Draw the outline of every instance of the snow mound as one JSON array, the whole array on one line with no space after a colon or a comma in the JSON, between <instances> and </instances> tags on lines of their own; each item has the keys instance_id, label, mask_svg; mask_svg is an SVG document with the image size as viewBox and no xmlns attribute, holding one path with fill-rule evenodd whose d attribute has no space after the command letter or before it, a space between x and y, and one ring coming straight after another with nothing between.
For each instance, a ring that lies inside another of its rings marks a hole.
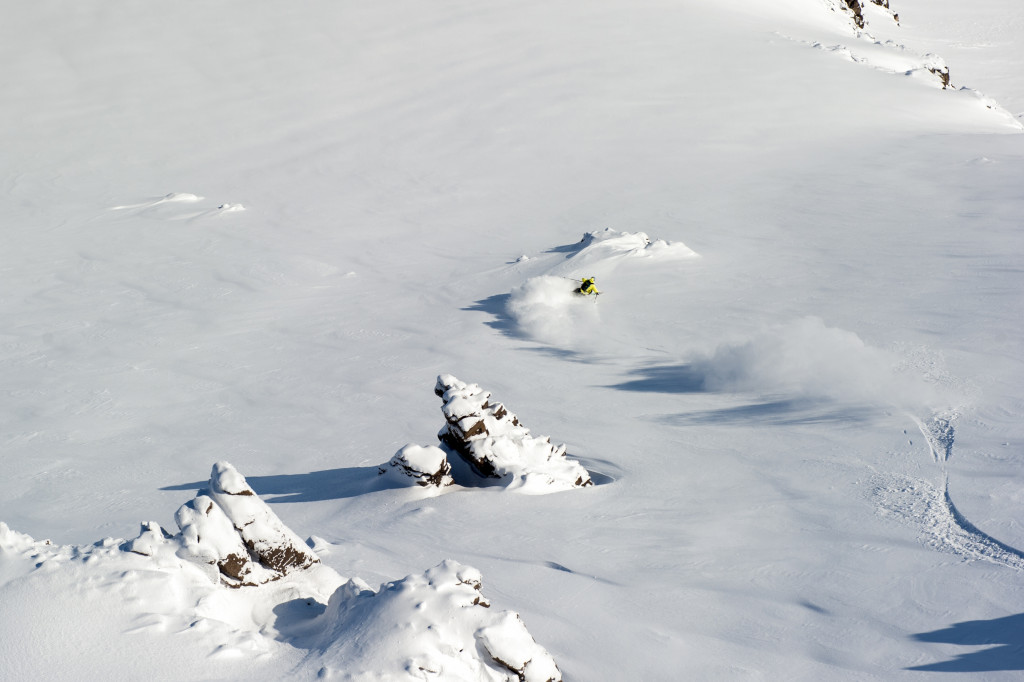
<instances>
[{"instance_id":1,"label":"snow mound","mask_svg":"<svg viewBox=\"0 0 1024 682\"><path fill-rule=\"evenodd\" d=\"M413 482L418 486L439 488L451 485L454 481L450 475L451 469L444 451L435 446L422 446L407 444L398 451L386 465L381 465L378 470L380 475L385 475L402 484Z\"/></svg>"},{"instance_id":2,"label":"snow mound","mask_svg":"<svg viewBox=\"0 0 1024 682\"><path fill-rule=\"evenodd\" d=\"M624 232L607 228L600 231L585 233L579 243L572 247L565 263L553 270L554 275L569 272L582 272L581 268L589 268L602 263L611 264L622 259L675 260L684 260L698 257L697 253L681 242L671 242L659 239L653 240L644 232Z\"/></svg>"},{"instance_id":3,"label":"snow mound","mask_svg":"<svg viewBox=\"0 0 1024 682\"><path fill-rule=\"evenodd\" d=\"M478 570L449 560L423 573L381 585L377 593L352 580L340 586L332 595L325 611L312 626L319 631L307 645L313 651L306 667L323 679L396 680L433 679L470 682L521 680L529 682L557 682L562 676L551 655L532 638L517 613L506 611L493 612L481 591L482 579Z\"/></svg>"},{"instance_id":4,"label":"snow mound","mask_svg":"<svg viewBox=\"0 0 1024 682\"><path fill-rule=\"evenodd\" d=\"M294 532L290 530L254 492L240 473L228 462L218 462L213 467L208 491L199 493L195 498L179 508L174 517L181 533L173 537L154 522L143 523L140 536L126 544L126 549L137 554L159 557L168 551L195 563L212 567L211 578L231 587L253 586L277 580L293 571L305 569L319 562L318 558Z\"/></svg>"},{"instance_id":5,"label":"snow mound","mask_svg":"<svg viewBox=\"0 0 1024 682\"><path fill-rule=\"evenodd\" d=\"M577 461L565 458L565 445L552 445L548 437L534 437L502 403L489 403L490 394L476 384L468 384L448 374L438 376L435 392L443 401L442 409L446 423L437 436L440 441L470 464L477 473L486 478L502 479L507 489L530 494L539 494L593 485L589 474Z\"/></svg>"}]
</instances>

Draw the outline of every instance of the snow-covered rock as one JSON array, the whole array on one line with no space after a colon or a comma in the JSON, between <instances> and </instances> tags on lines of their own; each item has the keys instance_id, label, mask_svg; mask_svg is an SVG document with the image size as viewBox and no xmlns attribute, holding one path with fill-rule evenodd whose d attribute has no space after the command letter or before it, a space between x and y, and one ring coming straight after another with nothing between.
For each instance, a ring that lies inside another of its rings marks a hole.
<instances>
[{"instance_id":1,"label":"snow-covered rock","mask_svg":"<svg viewBox=\"0 0 1024 682\"><path fill-rule=\"evenodd\" d=\"M254 586L277 580L293 571L305 569L320 562L318 558L294 532L290 530L254 492L240 473L228 462L218 462L213 467L208 490L201 492L177 510L175 520L180 530L179 535L171 535L155 522L144 522L138 537L124 544L124 549L137 554L166 559L165 554L171 550L180 558L199 564L213 567L211 578L231 587Z\"/></svg>"},{"instance_id":2,"label":"snow-covered rock","mask_svg":"<svg viewBox=\"0 0 1024 682\"><path fill-rule=\"evenodd\" d=\"M448 374L438 376L435 392L443 401L442 411L447 422L437 435L442 444L461 456L483 477L500 479L507 482L507 489L536 494L592 485L591 476L579 462L566 458L564 445L552 445L548 437L534 437L502 403L489 403L490 394L475 384L468 384Z\"/></svg>"},{"instance_id":3,"label":"snow-covered rock","mask_svg":"<svg viewBox=\"0 0 1024 682\"><path fill-rule=\"evenodd\" d=\"M445 452L436 446L420 446L413 444L407 444L397 451L388 463L380 466L378 470L380 475L385 475L404 483L412 482L420 486L441 488L452 484L453 480L450 474L451 468Z\"/></svg>"},{"instance_id":4,"label":"snow-covered rock","mask_svg":"<svg viewBox=\"0 0 1024 682\"><path fill-rule=\"evenodd\" d=\"M223 582L232 587L266 582L272 578L264 574L253 576L254 571L259 573L243 541L230 520L219 505L206 495L200 494L182 506L175 513L175 520L181 531L178 539L180 547L177 553L181 557L192 561L216 566ZM143 536L150 534L144 529Z\"/></svg>"},{"instance_id":5,"label":"snow-covered rock","mask_svg":"<svg viewBox=\"0 0 1024 682\"><path fill-rule=\"evenodd\" d=\"M210 495L223 510L254 559L261 565L281 575L293 570L306 568L319 561L315 554L307 547L302 539L284 524L248 485L245 479L233 466L226 462L219 462L213 466L210 482Z\"/></svg>"},{"instance_id":6,"label":"snow-covered rock","mask_svg":"<svg viewBox=\"0 0 1024 682\"><path fill-rule=\"evenodd\" d=\"M530 682L557 682L563 678L550 654L533 639L516 612L493 611L481 591L482 581L479 571L449 560L421 574L382 584L376 593L357 581L345 582L331 597L324 613L312 625L316 633L306 646L319 653L306 664L318 677L369 680L437 679L453 682L521 681Z\"/></svg>"},{"instance_id":7,"label":"snow-covered rock","mask_svg":"<svg viewBox=\"0 0 1024 682\"><path fill-rule=\"evenodd\" d=\"M839 0L840 7L851 13L854 24L859 28L863 29L865 25L863 15L863 6L860 0Z\"/></svg>"}]
</instances>

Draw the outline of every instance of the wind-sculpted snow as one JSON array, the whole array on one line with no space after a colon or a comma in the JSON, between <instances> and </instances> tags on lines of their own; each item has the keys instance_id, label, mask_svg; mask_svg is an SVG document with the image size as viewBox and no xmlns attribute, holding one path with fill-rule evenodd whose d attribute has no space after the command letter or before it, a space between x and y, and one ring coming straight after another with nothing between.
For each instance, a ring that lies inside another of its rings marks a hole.
<instances>
[{"instance_id":1,"label":"wind-sculpted snow","mask_svg":"<svg viewBox=\"0 0 1024 682\"><path fill-rule=\"evenodd\" d=\"M50 596L36 592L55 583L64 611L97 610L96 603L104 604L103 626L150 635L191 633L191 643L211 659L278 655L278 669L298 653L304 657L292 673L303 670L322 679L422 680L424 676L457 682L502 681L558 682L562 675L550 654L532 638L518 613L494 609L482 592L482 576L476 569L448 560L425 572L383 584L376 592L358 578L346 580L326 565L260 500L231 464L215 464L208 494L200 494L177 511L181 534L172 536L154 522L143 523L141 535L127 542L109 538L86 547L63 546L35 540L0 523L0 603L15 610L39 609ZM429 468L445 461L442 450L407 445L395 456L406 464ZM23 651L45 646L58 654L66 644L41 643L28 631L24 643L15 632L5 632L7 645ZM76 633L76 652L105 646L89 629ZM147 670L143 656L131 668L140 677L151 677L155 670ZM199 675L178 670L178 679L210 677L213 668L204 667ZM97 586L88 598L69 588L78 583ZM279 679L282 674L264 670L260 678ZM329 544L319 539L317 545L329 552ZM229 677L246 677L236 668Z\"/></svg>"},{"instance_id":2,"label":"wind-sculpted snow","mask_svg":"<svg viewBox=\"0 0 1024 682\"><path fill-rule=\"evenodd\" d=\"M825 45L819 42L813 42L812 47L844 57L852 62L893 74L905 75L914 78L922 78L927 82L943 89L951 88L949 69L943 58L934 54L915 55L904 46L893 41L864 41L852 47L842 44Z\"/></svg>"},{"instance_id":3,"label":"wind-sculpted snow","mask_svg":"<svg viewBox=\"0 0 1024 682\"><path fill-rule=\"evenodd\" d=\"M645 259L655 261L685 260L698 257L697 253L681 242L671 242L660 239L652 239L644 232L624 232L607 228L600 231L585 233L579 243L562 248L569 254L563 263L551 269L551 274L560 274L579 273L576 277L609 271L612 266L625 259Z\"/></svg>"},{"instance_id":4,"label":"wind-sculpted snow","mask_svg":"<svg viewBox=\"0 0 1024 682\"><path fill-rule=\"evenodd\" d=\"M531 436L528 429L520 424L517 417L500 403L489 403L490 395L475 384L466 384L450 374L438 376L435 392L443 401L442 409L446 423L437 436L445 446L465 459L481 476L500 480L508 490L531 494L539 494L593 485L590 475L578 462L565 457L565 445L551 445L550 438Z\"/></svg>"},{"instance_id":5,"label":"wind-sculpted snow","mask_svg":"<svg viewBox=\"0 0 1024 682\"><path fill-rule=\"evenodd\" d=\"M330 598L325 612L310 627L318 633L300 645L312 651L304 668L322 679L399 680L436 679L457 682L476 682L518 680L526 682L557 682L562 676L551 655L532 638L517 613L491 610L489 601L481 593L482 578L478 570L447 560L422 574L383 584L376 592L353 580L341 585Z\"/></svg>"}]
</instances>

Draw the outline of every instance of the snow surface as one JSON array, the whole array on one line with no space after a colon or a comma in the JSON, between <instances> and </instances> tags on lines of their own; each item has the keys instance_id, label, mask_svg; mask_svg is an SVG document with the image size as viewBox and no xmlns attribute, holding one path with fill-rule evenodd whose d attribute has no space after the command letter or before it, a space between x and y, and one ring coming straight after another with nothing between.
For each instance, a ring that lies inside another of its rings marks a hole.
<instances>
[{"instance_id":1,"label":"snow surface","mask_svg":"<svg viewBox=\"0 0 1024 682\"><path fill-rule=\"evenodd\" d=\"M205 3L82 2L9 4L0 23L0 278L0 678L15 680L150 679L305 679L325 669L372 672L376 653L358 661L345 640L309 638L307 627L329 613L383 633L408 616L355 617L363 590L389 605L387 585L417 585L431 571L479 570L494 612L515 611L567 680L899 679L1020 677L1024 594L1024 315L1024 135L1024 8L1007 0L890 0L892 13L868 3L863 31L831 0L540 0ZM471 378L567 445L597 485L541 497L456 485L437 490L388 484L377 467L407 442L431 443L439 423L433 381L441 371ZM306 538L321 564L254 589L219 587L197 563L126 552L125 537L154 547L215 462L231 461L284 525ZM596 275L599 299L571 298L562 286ZM534 649L519 630L500 630L517 658ZM471 634L483 647L508 620L505 616ZM655 248L628 246L642 232ZM931 71L946 65L952 88ZM352 597L335 596L348 575Z\"/></svg>"}]
</instances>

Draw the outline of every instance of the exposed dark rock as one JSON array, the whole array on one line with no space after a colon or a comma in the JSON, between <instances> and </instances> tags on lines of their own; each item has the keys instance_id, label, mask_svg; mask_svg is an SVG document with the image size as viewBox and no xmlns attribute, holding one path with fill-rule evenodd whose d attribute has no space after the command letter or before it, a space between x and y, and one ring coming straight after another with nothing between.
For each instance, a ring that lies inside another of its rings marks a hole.
<instances>
[{"instance_id":1,"label":"exposed dark rock","mask_svg":"<svg viewBox=\"0 0 1024 682\"><path fill-rule=\"evenodd\" d=\"M841 4L853 14L853 21L857 27L863 29L865 25L863 15L863 7L860 0L840 0Z\"/></svg>"},{"instance_id":2,"label":"exposed dark rock","mask_svg":"<svg viewBox=\"0 0 1024 682\"><path fill-rule=\"evenodd\" d=\"M942 89L947 89L950 85L950 77L949 70L947 66L928 68L929 71L937 76L942 84Z\"/></svg>"}]
</instances>

